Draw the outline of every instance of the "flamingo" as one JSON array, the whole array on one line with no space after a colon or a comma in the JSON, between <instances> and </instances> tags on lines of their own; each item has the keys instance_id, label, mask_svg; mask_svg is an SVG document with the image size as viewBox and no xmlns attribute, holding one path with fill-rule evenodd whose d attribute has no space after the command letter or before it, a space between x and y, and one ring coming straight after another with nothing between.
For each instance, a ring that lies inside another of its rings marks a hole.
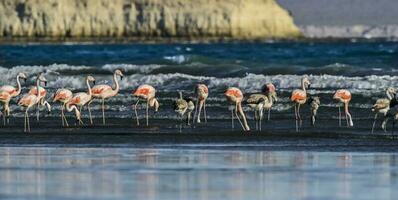
<instances>
[{"instance_id":1,"label":"flamingo","mask_svg":"<svg viewBox=\"0 0 398 200\"><path fill-rule=\"evenodd\" d=\"M372 129L371 133L373 133L378 114L383 114L385 117L390 109L390 103L391 101L394 97L397 92L394 88L390 87L389 86L386 90L386 94L387 98L383 98L377 99L375 103L372 107L372 111L375 112L375 115L372 127ZM385 126L383 127L385 128ZM385 131L385 129L383 130Z\"/></svg>"},{"instance_id":2,"label":"flamingo","mask_svg":"<svg viewBox=\"0 0 398 200\"><path fill-rule=\"evenodd\" d=\"M25 107L26 107L24 118L24 132L30 132L30 127L28 111L32 106L36 105L38 106L41 96L36 94L32 94L28 93L19 100L18 105ZM40 73L37 77L36 81L36 85L37 91L40 91L40 83L42 82L46 83L47 81L43 75L43 73Z\"/></svg>"},{"instance_id":3,"label":"flamingo","mask_svg":"<svg viewBox=\"0 0 398 200\"><path fill-rule=\"evenodd\" d=\"M263 118L263 113L264 109L270 110L272 106L274 101L278 101L277 100L274 84L266 84L263 88L263 93L255 94L250 95L248 99L246 101L251 108L254 109L255 118L256 124L256 130L260 130L261 132L262 125L261 127L261 122Z\"/></svg>"},{"instance_id":4,"label":"flamingo","mask_svg":"<svg viewBox=\"0 0 398 200\"><path fill-rule=\"evenodd\" d=\"M66 108L66 104L71 100L73 95L71 91L69 89L61 88L63 89L58 89L54 95L53 100L53 102L60 101L62 104L61 112L62 126L69 126L69 125L64 113L64 109Z\"/></svg>"},{"instance_id":5,"label":"flamingo","mask_svg":"<svg viewBox=\"0 0 398 200\"><path fill-rule=\"evenodd\" d=\"M229 87L224 94L226 96L227 100L230 104L235 104L235 108L231 110L232 124L232 128L234 128L234 113L235 111L235 115L240 123L244 131L249 131L250 129L250 127L248 126L246 118L242 108L243 94L241 90L235 87ZM239 117L237 112L239 111L243 121L243 124Z\"/></svg>"},{"instance_id":6,"label":"flamingo","mask_svg":"<svg viewBox=\"0 0 398 200\"><path fill-rule=\"evenodd\" d=\"M84 124L83 123L83 121L81 119L81 113L77 107L77 106L71 103L74 103L70 101L66 103L65 106L66 110L69 112L75 111L75 115L77 123L80 125ZM65 121L66 123L66 119L65 117Z\"/></svg>"},{"instance_id":7,"label":"flamingo","mask_svg":"<svg viewBox=\"0 0 398 200\"><path fill-rule=\"evenodd\" d=\"M101 85L95 85L92 89L92 97L94 98L101 99L102 101L102 113L103 123L105 126L105 99L107 99L117 95L120 89L119 84L117 80L117 76L120 76L120 80L122 80L123 76L123 73L119 70L115 70L114 74L113 75L113 80L115 88L114 90L111 86L103 84ZM90 101L89 104L91 103Z\"/></svg>"},{"instance_id":8,"label":"flamingo","mask_svg":"<svg viewBox=\"0 0 398 200\"><path fill-rule=\"evenodd\" d=\"M196 107L194 115L194 121L196 116L197 122L197 123L201 123L200 116L202 108L203 106L205 124L206 123L207 123L206 105L206 101L209 94L209 92L208 87L204 84L197 84L195 88L195 92L197 95Z\"/></svg>"},{"instance_id":9,"label":"flamingo","mask_svg":"<svg viewBox=\"0 0 398 200\"><path fill-rule=\"evenodd\" d=\"M50 105L47 101L44 100L47 93L46 89L39 85L39 87L31 87L31 88L28 93L34 95L38 95L37 91L39 91L39 96L38 94L39 99L39 101L37 103L37 121L39 121L40 111L40 106L45 105L47 108L51 106ZM46 82L45 80L44 85L47 86L47 81Z\"/></svg>"},{"instance_id":10,"label":"flamingo","mask_svg":"<svg viewBox=\"0 0 398 200\"><path fill-rule=\"evenodd\" d=\"M352 117L349 111L349 102L351 101L352 97L351 92L345 89L339 89L341 90L337 90L333 97L333 99L335 99L339 101L344 104L344 110L346 117L347 123L347 127L352 127L353 125ZM339 126L341 126L341 116L340 105L339 108Z\"/></svg>"},{"instance_id":11,"label":"flamingo","mask_svg":"<svg viewBox=\"0 0 398 200\"><path fill-rule=\"evenodd\" d=\"M268 110L268 114L267 118L268 122L270 119L270 115L271 109L273 105L273 103L278 101L277 95L276 92L276 87L271 83L267 83L267 84L263 86L263 92L267 95L269 93L271 93L272 96L274 101L273 102L269 104L265 104L265 105L264 109Z\"/></svg>"},{"instance_id":12,"label":"flamingo","mask_svg":"<svg viewBox=\"0 0 398 200\"><path fill-rule=\"evenodd\" d=\"M150 85L145 84L140 86L133 92L133 96L138 97L138 99L134 107L135 114L137 123L138 126L139 124L139 122L137 110L137 106L140 100L146 101L146 126L150 125L149 124L149 116L148 111L149 107L154 107L155 111L156 112L157 112L159 108L159 104L157 99L155 97L156 92L155 88Z\"/></svg>"},{"instance_id":13,"label":"flamingo","mask_svg":"<svg viewBox=\"0 0 398 200\"><path fill-rule=\"evenodd\" d=\"M314 97L310 97L308 100L308 104L310 105L311 111L311 122L312 126L315 126L316 116L317 116L317 112L320 106L320 97L316 96Z\"/></svg>"},{"instance_id":14,"label":"flamingo","mask_svg":"<svg viewBox=\"0 0 398 200\"><path fill-rule=\"evenodd\" d=\"M187 125L190 125L190 120L192 111L196 108L195 107L193 100L190 98L183 98L182 92L179 92L179 99L177 99L174 103L174 110L180 115L181 119L180 128L180 133L181 131L183 118L186 113L187 115Z\"/></svg>"},{"instance_id":15,"label":"flamingo","mask_svg":"<svg viewBox=\"0 0 398 200\"><path fill-rule=\"evenodd\" d=\"M92 99L92 90L90 84L90 82L93 82L94 85L96 83L94 77L90 76L90 75L86 77L86 84L88 89L87 93L85 92L80 92L75 94L70 101L70 104L74 105L79 106L79 111L81 114L82 107L86 105L87 105L87 107L89 114L90 123L93 124L93 123L90 106L89 103Z\"/></svg>"},{"instance_id":16,"label":"flamingo","mask_svg":"<svg viewBox=\"0 0 398 200\"><path fill-rule=\"evenodd\" d=\"M302 122L300 114L300 106L304 104L306 104L305 103L307 99L307 93L306 89L308 88L309 90L311 84L307 77L303 77L301 81L301 85L302 89L297 89L293 91L290 100L295 103L294 108L295 112L296 126L296 131L297 133L299 131L298 126L298 121L300 121L300 127L302 124Z\"/></svg>"},{"instance_id":17,"label":"flamingo","mask_svg":"<svg viewBox=\"0 0 398 200\"><path fill-rule=\"evenodd\" d=\"M4 126L6 122L6 116L7 118L7 123L9 123L9 118L10 112L9 103L11 99L17 96L21 93L21 86L20 79L23 79L25 82L27 78L25 74L21 72L17 74L16 80L17 84L17 88L16 88L13 86L9 85L5 85L1 87L0 88L0 102L4 103L3 104L3 122Z\"/></svg>"}]
</instances>

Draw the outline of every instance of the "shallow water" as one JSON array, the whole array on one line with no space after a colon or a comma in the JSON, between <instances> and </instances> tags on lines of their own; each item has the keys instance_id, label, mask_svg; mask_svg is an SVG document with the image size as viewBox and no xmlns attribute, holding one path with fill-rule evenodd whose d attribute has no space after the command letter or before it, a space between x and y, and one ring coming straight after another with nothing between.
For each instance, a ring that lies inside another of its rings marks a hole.
<instances>
[{"instance_id":1,"label":"shallow water","mask_svg":"<svg viewBox=\"0 0 398 200\"><path fill-rule=\"evenodd\" d=\"M173 149L151 148L147 149L121 148L76 148L42 147L29 148L13 147L0 147L0 198L5 199L121 199L356 199L394 199L398 194L397 188L398 184L398 153L351 153L329 152L271 151L241 151L194 149Z\"/></svg>"}]
</instances>

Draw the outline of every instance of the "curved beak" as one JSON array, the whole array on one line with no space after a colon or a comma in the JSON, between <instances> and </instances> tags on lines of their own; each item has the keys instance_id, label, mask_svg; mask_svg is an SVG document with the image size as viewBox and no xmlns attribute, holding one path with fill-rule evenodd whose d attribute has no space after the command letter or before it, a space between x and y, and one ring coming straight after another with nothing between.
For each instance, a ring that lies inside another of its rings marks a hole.
<instances>
[{"instance_id":1,"label":"curved beak","mask_svg":"<svg viewBox=\"0 0 398 200\"><path fill-rule=\"evenodd\" d=\"M47 86L47 81L44 81L44 85Z\"/></svg>"},{"instance_id":2,"label":"curved beak","mask_svg":"<svg viewBox=\"0 0 398 200\"><path fill-rule=\"evenodd\" d=\"M123 80L123 76L120 76L120 80Z\"/></svg>"},{"instance_id":3,"label":"curved beak","mask_svg":"<svg viewBox=\"0 0 398 200\"><path fill-rule=\"evenodd\" d=\"M94 86L96 83L95 79L93 82Z\"/></svg>"},{"instance_id":4,"label":"curved beak","mask_svg":"<svg viewBox=\"0 0 398 200\"><path fill-rule=\"evenodd\" d=\"M308 83L307 88L308 89L310 89L311 83Z\"/></svg>"}]
</instances>

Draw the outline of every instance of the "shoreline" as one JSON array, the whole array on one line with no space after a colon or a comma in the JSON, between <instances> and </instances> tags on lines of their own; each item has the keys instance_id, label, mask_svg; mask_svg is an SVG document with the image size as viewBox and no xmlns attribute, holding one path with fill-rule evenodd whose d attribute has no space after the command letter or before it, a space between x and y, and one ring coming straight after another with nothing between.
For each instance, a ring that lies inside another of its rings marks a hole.
<instances>
[{"instance_id":1,"label":"shoreline","mask_svg":"<svg viewBox=\"0 0 398 200\"><path fill-rule=\"evenodd\" d=\"M202 43L206 44L223 43L288 43L295 42L299 43L304 42L397 42L398 38L370 38L356 37L336 38L332 37L318 38L307 37L293 38L269 38L247 39L240 39L225 37L213 37L195 38L181 37L177 38L173 37L112 37L68 37L64 38L42 37L0 37L0 45L30 45L53 44L76 45L110 44L128 44L132 43L147 44L193 44Z\"/></svg>"}]
</instances>

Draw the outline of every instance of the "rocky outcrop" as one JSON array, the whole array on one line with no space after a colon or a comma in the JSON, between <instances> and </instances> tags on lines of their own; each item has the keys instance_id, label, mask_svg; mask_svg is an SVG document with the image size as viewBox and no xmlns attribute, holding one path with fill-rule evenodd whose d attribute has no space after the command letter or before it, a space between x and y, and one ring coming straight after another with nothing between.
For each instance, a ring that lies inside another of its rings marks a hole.
<instances>
[{"instance_id":1,"label":"rocky outcrop","mask_svg":"<svg viewBox=\"0 0 398 200\"><path fill-rule=\"evenodd\" d=\"M287 12L273 0L0 0L0 37L121 37L125 36L140 37L186 37L190 38L203 37L229 37L239 39L274 38L292 38L300 36L300 32Z\"/></svg>"}]
</instances>

